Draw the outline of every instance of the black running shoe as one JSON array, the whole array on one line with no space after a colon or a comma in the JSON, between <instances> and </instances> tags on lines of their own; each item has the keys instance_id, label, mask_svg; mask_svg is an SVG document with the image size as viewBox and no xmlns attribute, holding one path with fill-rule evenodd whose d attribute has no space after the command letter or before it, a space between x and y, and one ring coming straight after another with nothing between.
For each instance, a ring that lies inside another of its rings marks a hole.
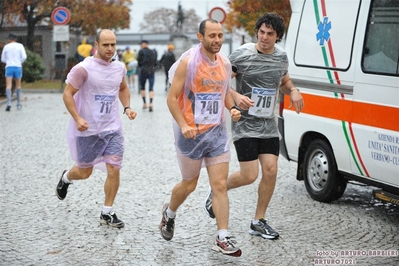
<instances>
[{"instance_id":1,"label":"black running shoe","mask_svg":"<svg viewBox=\"0 0 399 266\"><path fill-rule=\"evenodd\" d=\"M204 205L204 209L208 215L209 217L214 219L215 217L215 215L212 208L212 191L213 190L209 189L208 195L205 201Z\"/></svg>"},{"instance_id":2,"label":"black running shoe","mask_svg":"<svg viewBox=\"0 0 399 266\"><path fill-rule=\"evenodd\" d=\"M100 218L100 224L106 224L112 227L119 228L120 228L124 227L124 223L120 219L119 220L114 212L114 211L109 212L111 213L105 214L101 213Z\"/></svg>"},{"instance_id":3,"label":"black running shoe","mask_svg":"<svg viewBox=\"0 0 399 266\"><path fill-rule=\"evenodd\" d=\"M212 250L219 252L223 253L222 254L236 257L240 257L242 253L241 249L235 247L236 241L232 239L235 237L226 237L222 240L219 240L218 236L217 236L213 246L212 245Z\"/></svg>"},{"instance_id":4,"label":"black running shoe","mask_svg":"<svg viewBox=\"0 0 399 266\"><path fill-rule=\"evenodd\" d=\"M11 106L7 106L5 110L6 111L10 111L11 110Z\"/></svg>"},{"instance_id":5,"label":"black running shoe","mask_svg":"<svg viewBox=\"0 0 399 266\"><path fill-rule=\"evenodd\" d=\"M61 200L64 200L67 194L68 186L72 183L67 183L63 181L63 177L64 173L68 170L64 169L61 175L61 177L56 188L56 193L57 197Z\"/></svg>"},{"instance_id":6,"label":"black running shoe","mask_svg":"<svg viewBox=\"0 0 399 266\"><path fill-rule=\"evenodd\" d=\"M266 239L277 239L279 236L279 234L274 230L270 227L265 219L261 218L258 223L254 225L251 221L251 223L249 232L251 235L260 236L261 236Z\"/></svg>"},{"instance_id":7,"label":"black running shoe","mask_svg":"<svg viewBox=\"0 0 399 266\"><path fill-rule=\"evenodd\" d=\"M166 211L169 205L169 203L165 203L163 206L162 211L162 217L161 222L159 226L160 231L161 235L165 240L169 241L173 238L174 232L174 219L176 218L169 218L166 213Z\"/></svg>"}]
</instances>

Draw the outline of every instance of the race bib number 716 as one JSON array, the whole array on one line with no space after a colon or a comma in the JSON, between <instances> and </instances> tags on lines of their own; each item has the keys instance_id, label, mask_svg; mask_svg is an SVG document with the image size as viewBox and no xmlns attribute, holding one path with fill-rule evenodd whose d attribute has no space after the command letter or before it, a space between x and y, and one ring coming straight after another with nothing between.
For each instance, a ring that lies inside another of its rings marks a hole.
<instances>
[{"instance_id":1,"label":"race bib number 716","mask_svg":"<svg viewBox=\"0 0 399 266\"><path fill-rule=\"evenodd\" d=\"M259 88L255 87L252 89L252 93L251 100L254 101L254 106L250 107L248 111L248 114L258 117L265 118L271 117L273 114L276 97L276 89Z\"/></svg>"}]
</instances>

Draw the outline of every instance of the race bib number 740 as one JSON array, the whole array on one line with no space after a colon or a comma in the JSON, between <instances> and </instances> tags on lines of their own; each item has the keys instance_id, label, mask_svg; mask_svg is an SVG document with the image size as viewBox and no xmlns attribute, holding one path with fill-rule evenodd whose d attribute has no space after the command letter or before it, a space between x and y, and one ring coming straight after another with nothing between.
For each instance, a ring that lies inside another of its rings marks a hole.
<instances>
[{"instance_id":1,"label":"race bib number 740","mask_svg":"<svg viewBox=\"0 0 399 266\"><path fill-rule=\"evenodd\" d=\"M250 107L248 111L248 114L258 117L265 118L271 117L273 115L274 107L276 99L276 89L260 88L255 87L252 89L252 93L251 100L254 101L254 106Z\"/></svg>"},{"instance_id":2,"label":"race bib number 740","mask_svg":"<svg viewBox=\"0 0 399 266\"><path fill-rule=\"evenodd\" d=\"M221 113L223 109L222 97L222 93L197 93L195 97L195 124L219 124L221 117Z\"/></svg>"}]
</instances>

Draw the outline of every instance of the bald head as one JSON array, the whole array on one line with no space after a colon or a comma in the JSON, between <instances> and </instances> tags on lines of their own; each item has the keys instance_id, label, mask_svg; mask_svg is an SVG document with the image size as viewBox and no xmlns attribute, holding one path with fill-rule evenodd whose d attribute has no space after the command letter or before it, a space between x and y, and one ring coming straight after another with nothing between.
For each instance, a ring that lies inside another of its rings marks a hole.
<instances>
[{"instance_id":1,"label":"bald head","mask_svg":"<svg viewBox=\"0 0 399 266\"><path fill-rule=\"evenodd\" d=\"M110 30L108 29L101 29L101 30L97 32L96 37L96 42L100 43L99 42L101 41L102 35L105 35L110 36L110 35L116 38L115 34Z\"/></svg>"},{"instance_id":2,"label":"bald head","mask_svg":"<svg viewBox=\"0 0 399 266\"><path fill-rule=\"evenodd\" d=\"M106 29L102 29L97 33L96 37L96 41L95 43L97 50L95 57L100 58L106 61L111 61L112 57L114 56L116 48L116 35L110 30Z\"/></svg>"}]
</instances>

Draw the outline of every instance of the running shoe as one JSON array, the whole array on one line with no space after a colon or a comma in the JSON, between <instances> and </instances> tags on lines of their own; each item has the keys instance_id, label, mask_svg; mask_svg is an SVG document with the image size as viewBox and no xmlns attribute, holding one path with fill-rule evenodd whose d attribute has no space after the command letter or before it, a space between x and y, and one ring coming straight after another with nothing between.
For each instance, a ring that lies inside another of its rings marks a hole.
<instances>
[{"instance_id":1,"label":"running shoe","mask_svg":"<svg viewBox=\"0 0 399 266\"><path fill-rule=\"evenodd\" d=\"M163 206L162 211L162 217L161 222L159 226L160 231L161 235L165 240L169 241L173 238L174 232L174 219L176 218L169 218L166 213L167 208L169 207L169 203L165 203Z\"/></svg>"},{"instance_id":2,"label":"running shoe","mask_svg":"<svg viewBox=\"0 0 399 266\"><path fill-rule=\"evenodd\" d=\"M241 249L240 249L234 246L237 242L233 239L235 237L226 237L222 240L219 240L219 237L217 236L215 241L212 247L212 250L219 252L223 253L222 254L236 257L240 257L242 253Z\"/></svg>"},{"instance_id":3,"label":"running shoe","mask_svg":"<svg viewBox=\"0 0 399 266\"><path fill-rule=\"evenodd\" d=\"M11 106L7 106L5 110L6 111L10 111L11 110Z\"/></svg>"},{"instance_id":4,"label":"running shoe","mask_svg":"<svg viewBox=\"0 0 399 266\"><path fill-rule=\"evenodd\" d=\"M56 193L57 197L61 200L64 200L67 194L67 192L68 188L71 183L67 183L63 181L63 177L64 173L68 170L64 169L61 175L61 177L56 188Z\"/></svg>"},{"instance_id":5,"label":"running shoe","mask_svg":"<svg viewBox=\"0 0 399 266\"><path fill-rule=\"evenodd\" d=\"M265 219L261 218L258 223L254 225L251 221L251 223L249 232L251 235L260 236L261 236L266 239L277 239L279 236L279 234L274 230L270 227Z\"/></svg>"},{"instance_id":6,"label":"running shoe","mask_svg":"<svg viewBox=\"0 0 399 266\"><path fill-rule=\"evenodd\" d=\"M106 224L112 227L118 228L122 228L124 227L124 223L120 219L119 220L114 212L114 211L109 212L111 213L105 214L101 213L100 218L100 224Z\"/></svg>"},{"instance_id":7,"label":"running shoe","mask_svg":"<svg viewBox=\"0 0 399 266\"><path fill-rule=\"evenodd\" d=\"M212 191L210 187L209 190L208 195L207 197L204 204L204 209L210 218L214 219L215 217L215 215L213 211L212 204Z\"/></svg>"}]
</instances>

